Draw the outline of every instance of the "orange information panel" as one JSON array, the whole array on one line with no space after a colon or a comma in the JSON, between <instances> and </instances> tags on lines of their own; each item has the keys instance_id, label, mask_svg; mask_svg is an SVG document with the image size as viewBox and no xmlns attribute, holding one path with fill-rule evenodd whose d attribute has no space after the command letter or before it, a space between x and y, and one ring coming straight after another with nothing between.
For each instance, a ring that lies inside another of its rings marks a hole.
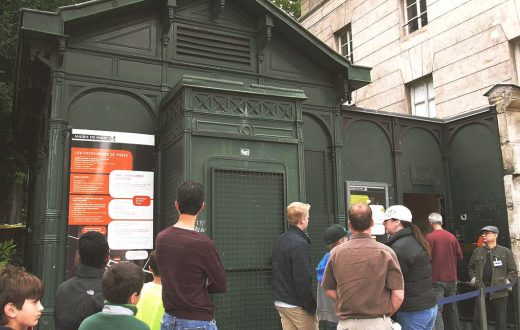
<instances>
[{"instance_id":1,"label":"orange information panel","mask_svg":"<svg viewBox=\"0 0 520 330\"><path fill-rule=\"evenodd\" d=\"M108 213L108 205L112 198L109 196L98 196L90 195L86 196L78 195L71 195L69 199L69 225L108 225L110 221Z\"/></svg>"},{"instance_id":2,"label":"orange information panel","mask_svg":"<svg viewBox=\"0 0 520 330\"><path fill-rule=\"evenodd\" d=\"M70 176L70 194L82 194L105 195L109 195L109 175L87 174L76 174L72 173Z\"/></svg>"},{"instance_id":3,"label":"orange information panel","mask_svg":"<svg viewBox=\"0 0 520 330\"><path fill-rule=\"evenodd\" d=\"M107 232L107 230L105 226L83 226L81 230L81 234L83 234L90 231L94 231L99 232L105 236L106 236Z\"/></svg>"},{"instance_id":4,"label":"orange information panel","mask_svg":"<svg viewBox=\"0 0 520 330\"><path fill-rule=\"evenodd\" d=\"M109 262L125 260L131 261L144 260L148 257L148 251L153 249L154 235L154 207L155 135L127 132L72 129L70 151L69 197L67 241L67 278L73 277L78 246L78 239L87 232L96 231L104 234L110 249Z\"/></svg>"},{"instance_id":5,"label":"orange information panel","mask_svg":"<svg viewBox=\"0 0 520 330\"><path fill-rule=\"evenodd\" d=\"M132 152L125 150L86 148L77 148L73 147L71 150L71 167L70 171L73 173L99 173L108 174L114 170L132 170L133 159Z\"/></svg>"}]
</instances>

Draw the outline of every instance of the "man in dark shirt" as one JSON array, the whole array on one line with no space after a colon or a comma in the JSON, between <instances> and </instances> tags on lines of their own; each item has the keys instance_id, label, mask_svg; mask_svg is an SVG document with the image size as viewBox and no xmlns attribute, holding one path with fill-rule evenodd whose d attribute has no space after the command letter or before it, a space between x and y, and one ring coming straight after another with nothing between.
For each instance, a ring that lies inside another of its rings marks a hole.
<instances>
[{"instance_id":1,"label":"man in dark shirt","mask_svg":"<svg viewBox=\"0 0 520 330\"><path fill-rule=\"evenodd\" d=\"M78 242L79 259L80 263L76 269L75 276L64 282L58 287L56 296L55 319L56 330L77 330L84 319L91 315L101 311L104 301L101 285L101 279L108 260L109 248L108 244L104 236L100 232L89 231L81 236Z\"/></svg>"},{"instance_id":2,"label":"man in dark shirt","mask_svg":"<svg viewBox=\"0 0 520 330\"><path fill-rule=\"evenodd\" d=\"M318 323L316 313L316 300L313 291L311 272L311 262L309 248L310 239L305 232L309 223L309 204L294 202L287 207L287 215L289 226L286 232L279 236L273 247L272 258L272 284L274 304L280 316L283 329L318 330Z\"/></svg>"},{"instance_id":3,"label":"man in dark shirt","mask_svg":"<svg viewBox=\"0 0 520 330\"><path fill-rule=\"evenodd\" d=\"M486 226L480 230L484 245L475 249L471 257L468 267L468 272L472 285L478 287L488 287L502 285L511 282L516 282L518 274L516 263L511 250L497 244L497 238L499 234L498 228L494 226ZM495 330L506 330L508 289L504 289L487 294L485 298L486 302L494 311ZM474 311L473 329L480 329L479 304L478 299L475 304Z\"/></svg>"},{"instance_id":4,"label":"man in dark shirt","mask_svg":"<svg viewBox=\"0 0 520 330\"><path fill-rule=\"evenodd\" d=\"M431 261L432 267L432 276L433 288L437 299L457 295L457 262L463 259L462 251L459 243L454 235L442 228L442 216L438 213L431 213L428 218L433 231L426 236L432 251L432 257ZM436 319L434 329L441 330L445 328L452 330L460 330L458 310L456 302L451 304L440 305ZM443 313L446 320L446 328L443 321Z\"/></svg>"},{"instance_id":5,"label":"man in dark shirt","mask_svg":"<svg viewBox=\"0 0 520 330\"><path fill-rule=\"evenodd\" d=\"M210 293L224 293L227 289L227 280L225 271L213 241L203 234L195 231L195 225L198 215L204 208L203 196L204 194L202 184L191 181L181 183L177 191L178 200L174 204L179 213L179 219L175 224L159 233L156 242L156 258L163 286L163 303L165 311L162 322L162 329L166 330L192 328L196 329L217 330L213 312L214 306L209 296Z\"/></svg>"}]
</instances>

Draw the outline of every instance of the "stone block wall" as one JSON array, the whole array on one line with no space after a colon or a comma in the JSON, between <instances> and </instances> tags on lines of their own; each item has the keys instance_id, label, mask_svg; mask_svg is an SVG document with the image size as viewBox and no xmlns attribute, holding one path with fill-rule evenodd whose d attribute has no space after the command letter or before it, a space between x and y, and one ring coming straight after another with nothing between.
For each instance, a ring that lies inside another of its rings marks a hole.
<instances>
[{"instance_id":1,"label":"stone block wall","mask_svg":"<svg viewBox=\"0 0 520 330\"><path fill-rule=\"evenodd\" d=\"M509 224L510 237L512 250L515 256L517 265L520 265L520 87L517 85L510 85L500 84L495 86L486 94L489 99L489 103L496 108L498 121L500 142L504 167L504 185Z\"/></svg>"},{"instance_id":2,"label":"stone block wall","mask_svg":"<svg viewBox=\"0 0 520 330\"><path fill-rule=\"evenodd\" d=\"M437 116L443 118L489 105L487 99L483 94L497 83L518 83L514 48L518 46L518 41L512 40L520 36L519 8L514 0L493 0L479 1L457 0L449 1L427 0L428 25L410 34L406 34L404 29L403 0L338 0L316 1L308 0L302 2L302 15L300 23L332 48L338 50L338 43L334 34L350 22L352 28L354 64L372 67L372 83L356 92L354 101L357 106L371 109L401 113L410 113L408 84L418 79L431 75L434 85Z\"/></svg>"}]
</instances>

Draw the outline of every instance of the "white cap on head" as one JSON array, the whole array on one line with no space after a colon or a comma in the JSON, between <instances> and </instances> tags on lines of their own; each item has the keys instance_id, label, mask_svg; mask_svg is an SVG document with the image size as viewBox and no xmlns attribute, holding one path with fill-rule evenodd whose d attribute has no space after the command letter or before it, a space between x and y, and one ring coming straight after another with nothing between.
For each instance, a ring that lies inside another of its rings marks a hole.
<instances>
[{"instance_id":1,"label":"white cap on head","mask_svg":"<svg viewBox=\"0 0 520 330\"><path fill-rule=\"evenodd\" d=\"M384 214L383 221L391 219L394 219L406 222L412 222L412 214L410 210L406 207L402 205L394 205L392 206L391 206L386 210Z\"/></svg>"}]
</instances>

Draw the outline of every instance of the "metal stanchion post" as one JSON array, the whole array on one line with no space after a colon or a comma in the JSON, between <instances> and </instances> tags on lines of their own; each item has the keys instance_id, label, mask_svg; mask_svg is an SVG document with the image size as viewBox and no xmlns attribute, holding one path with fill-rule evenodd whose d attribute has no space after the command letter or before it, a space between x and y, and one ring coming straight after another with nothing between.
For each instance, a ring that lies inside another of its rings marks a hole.
<instances>
[{"instance_id":1,"label":"metal stanchion post","mask_svg":"<svg viewBox=\"0 0 520 330\"><path fill-rule=\"evenodd\" d=\"M480 288L480 295L478 298L479 308L480 316L479 314L480 320L480 329L483 330L487 330L488 328L486 311L485 296L485 288Z\"/></svg>"}]
</instances>

